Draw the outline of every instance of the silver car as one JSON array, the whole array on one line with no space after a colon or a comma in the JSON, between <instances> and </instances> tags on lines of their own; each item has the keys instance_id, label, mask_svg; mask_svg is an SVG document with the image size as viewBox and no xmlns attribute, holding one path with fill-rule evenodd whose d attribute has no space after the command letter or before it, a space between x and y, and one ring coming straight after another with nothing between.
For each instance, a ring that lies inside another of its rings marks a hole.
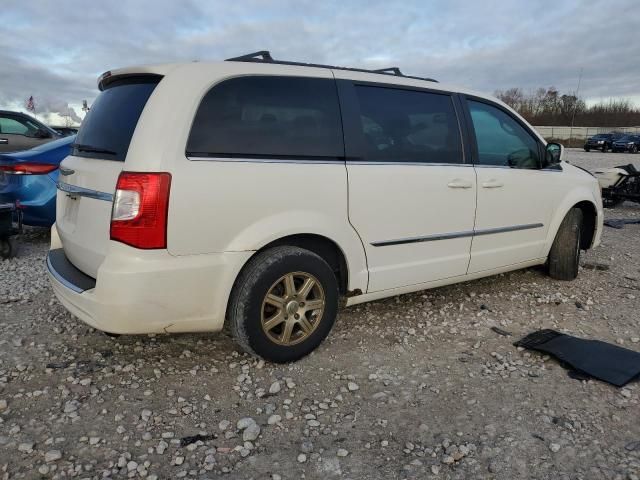
<instances>
[{"instance_id":1,"label":"silver car","mask_svg":"<svg viewBox=\"0 0 640 480\"><path fill-rule=\"evenodd\" d=\"M51 141L61 138L60 134L54 130L30 116L19 112L4 111L0 110L0 152L10 152L26 150Z\"/></svg>"}]
</instances>

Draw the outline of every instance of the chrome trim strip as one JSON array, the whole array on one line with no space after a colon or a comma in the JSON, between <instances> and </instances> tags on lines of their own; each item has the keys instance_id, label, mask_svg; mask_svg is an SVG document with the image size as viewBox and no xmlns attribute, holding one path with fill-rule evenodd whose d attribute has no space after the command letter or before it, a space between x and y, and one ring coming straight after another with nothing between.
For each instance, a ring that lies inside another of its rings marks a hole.
<instances>
[{"instance_id":1,"label":"chrome trim strip","mask_svg":"<svg viewBox=\"0 0 640 480\"><path fill-rule=\"evenodd\" d=\"M62 191L68 194L72 197L78 197L76 196L91 198L104 201L113 202L114 196L115 195L107 193L72 185L59 181L57 184L57 188Z\"/></svg>"},{"instance_id":2,"label":"chrome trim strip","mask_svg":"<svg viewBox=\"0 0 640 480\"><path fill-rule=\"evenodd\" d=\"M472 231L465 231L463 232L457 232L424 236L382 241L372 242L371 245L375 247L387 246L411 243L416 243L434 241L467 237L473 236L474 232Z\"/></svg>"},{"instance_id":3,"label":"chrome trim strip","mask_svg":"<svg viewBox=\"0 0 640 480\"><path fill-rule=\"evenodd\" d=\"M419 162L404 162L382 161L358 161L348 160L345 164L355 166L362 165L373 166L377 165L388 166L394 166L398 165L403 166L426 166L424 167L433 166L461 167L473 167L473 164L467 163L441 163Z\"/></svg>"},{"instance_id":4,"label":"chrome trim strip","mask_svg":"<svg viewBox=\"0 0 640 480\"><path fill-rule=\"evenodd\" d=\"M544 227L542 223L536 223L534 224L527 224L478 230L429 235L428 236L412 237L407 238L372 242L371 245L376 247L415 243L444 240L459 238L469 237L477 235L490 235L500 233L504 233L525 230Z\"/></svg>"},{"instance_id":5,"label":"chrome trim strip","mask_svg":"<svg viewBox=\"0 0 640 480\"><path fill-rule=\"evenodd\" d=\"M271 163L294 164L344 164L357 166L358 165L388 165L392 166L399 165L422 166L445 166L468 167L473 167L473 165L468 163L439 163L417 162L370 161L344 160L340 159L332 160L320 159L316 160L304 159L270 159L266 158L262 159L258 158L254 159L244 158L216 157L196 157L188 156L187 159L191 161L205 161L220 162L243 163Z\"/></svg>"},{"instance_id":6,"label":"chrome trim strip","mask_svg":"<svg viewBox=\"0 0 640 480\"><path fill-rule=\"evenodd\" d=\"M518 168L509 166L499 165L494 165L474 164L474 167L479 168L486 168L503 169L520 171L543 172L563 172L562 168L547 167L540 169L532 169Z\"/></svg>"},{"instance_id":7,"label":"chrome trim strip","mask_svg":"<svg viewBox=\"0 0 640 480\"><path fill-rule=\"evenodd\" d=\"M533 224L528 224L518 225L506 227L500 227L480 230L476 230L473 235L490 235L498 233L504 233L524 230L540 228L544 226L542 223L537 223Z\"/></svg>"},{"instance_id":8,"label":"chrome trim strip","mask_svg":"<svg viewBox=\"0 0 640 480\"><path fill-rule=\"evenodd\" d=\"M73 284L68 281L57 272L52 265L48 254L46 261L48 270L54 278L64 286L69 289L77 293L83 293L84 290Z\"/></svg>"},{"instance_id":9,"label":"chrome trim strip","mask_svg":"<svg viewBox=\"0 0 640 480\"><path fill-rule=\"evenodd\" d=\"M208 161L213 162L236 163L268 163L291 164L318 164L344 165L345 161L342 159L331 160L323 159L314 160L306 159L280 159L258 158L254 159L244 158L220 157L197 157L187 156L186 158L191 161Z\"/></svg>"}]
</instances>

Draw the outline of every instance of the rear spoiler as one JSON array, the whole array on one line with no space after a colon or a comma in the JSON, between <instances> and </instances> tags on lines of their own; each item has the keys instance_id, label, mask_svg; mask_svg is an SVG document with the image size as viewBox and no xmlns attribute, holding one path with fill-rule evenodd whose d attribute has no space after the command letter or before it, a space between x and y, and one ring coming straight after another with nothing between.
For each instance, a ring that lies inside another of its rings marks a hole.
<instances>
[{"instance_id":1,"label":"rear spoiler","mask_svg":"<svg viewBox=\"0 0 640 480\"><path fill-rule=\"evenodd\" d=\"M144 73L140 72L136 73L130 73L114 74L113 75L111 71L107 71L100 76L98 80L98 87L100 91L102 91L111 84L116 81L120 81L128 79L140 79L148 81L154 81L159 82L164 76L159 74L153 73Z\"/></svg>"}]
</instances>

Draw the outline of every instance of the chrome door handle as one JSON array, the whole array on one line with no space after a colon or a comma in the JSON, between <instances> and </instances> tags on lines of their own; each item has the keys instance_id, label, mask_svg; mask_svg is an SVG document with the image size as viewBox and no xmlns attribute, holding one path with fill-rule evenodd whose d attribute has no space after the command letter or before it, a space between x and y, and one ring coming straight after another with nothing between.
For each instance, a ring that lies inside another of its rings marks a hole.
<instances>
[{"instance_id":1,"label":"chrome door handle","mask_svg":"<svg viewBox=\"0 0 640 480\"><path fill-rule=\"evenodd\" d=\"M7 138L0 138L0 144L5 144L3 145L9 144L9 142Z\"/></svg>"},{"instance_id":2,"label":"chrome door handle","mask_svg":"<svg viewBox=\"0 0 640 480\"><path fill-rule=\"evenodd\" d=\"M504 186L504 184L503 183L496 180L490 180L486 182L484 182L482 183L482 187L485 188L500 188Z\"/></svg>"},{"instance_id":3,"label":"chrome door handle","mask_svg":"<svg viewBox=\"0 0 640 480\"><path fill-rule=\"evenodd\" d=\"M450 182L446 185L450 188L458 188L465 189L472 188L474 183L470 182L457 179L455 179Z\"/></svg>"}]
</instances>

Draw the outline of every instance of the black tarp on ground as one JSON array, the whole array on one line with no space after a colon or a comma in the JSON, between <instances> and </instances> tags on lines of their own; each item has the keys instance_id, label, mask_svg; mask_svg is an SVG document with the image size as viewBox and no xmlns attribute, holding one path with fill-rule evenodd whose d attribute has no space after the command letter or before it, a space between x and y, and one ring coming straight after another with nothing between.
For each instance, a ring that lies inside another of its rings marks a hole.
<instances>
[{"instance_id":1,"label":"black tarp on ground","mask_svg":"<svg viewBox=\"0 0 640 480\"><path fill-rule=\"evenodd\" d=\"M617 229L622 229L625 225L630 224L640 224L640 219L606 219L608 220L604 220L604 225Z\"/></svg>"},{"instance_id":2,"label":"black tarp on ground","mask_svg":"<svg viewBox=\"0 0 640 480\"><path fill-rule=\"evenodd\" d=\"M640 353L598 340L590 340L578 338L549 329L535 331L513 344L517 346L550 354L572 367L576 370L594 378L610 383L616 386L621 387L640 375Z\"/></svg>"}]
</instances>

